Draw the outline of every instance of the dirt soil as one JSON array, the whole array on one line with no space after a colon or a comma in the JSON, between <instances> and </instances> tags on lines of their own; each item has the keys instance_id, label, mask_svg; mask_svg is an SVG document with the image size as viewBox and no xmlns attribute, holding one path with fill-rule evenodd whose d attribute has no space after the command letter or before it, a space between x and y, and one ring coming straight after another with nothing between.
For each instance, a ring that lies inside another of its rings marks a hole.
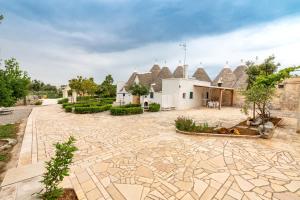
<instances>
[{"instance_id":1,"label":"dirt soil","mask_svg":"<svg viewBox=\"0 0 300 200\"><path fill-rule=\"evenodd\" d=\"M277 126L279 122L280 122L282 118L271 117L270 121L275 125L273 126ZM247 126L247 120L243 121L236 125L237 126ZM254 127L259 127L257 126L251 126Z\"/></svg>"},{"instance_id":2,"label":"dirt soil","mask_svg":"<svg viewBox=\"0 0 300 200\"><path fill-rule=\"evenodd\" d=\"M78 200L77 196L74 190L75 189L64 189L64 193L63 194L58 200Z\"/></svg>"}]
</instances>

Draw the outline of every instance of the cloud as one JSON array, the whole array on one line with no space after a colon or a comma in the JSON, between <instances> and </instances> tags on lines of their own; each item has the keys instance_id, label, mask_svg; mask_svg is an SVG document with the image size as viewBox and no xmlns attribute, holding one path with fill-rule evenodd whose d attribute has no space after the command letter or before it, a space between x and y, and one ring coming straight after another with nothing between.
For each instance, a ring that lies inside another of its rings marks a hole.
<instances>
[{"instance_id":1,"label":"cloud","mask_svg":"<svg viewBox=\"0 0 300 200\"><path fill-rule=\"evenodd\" d=\"M178 61L183 59L183 51L179 46L180 40L172 42L156 42L139 47L121 51L113 52L90 52L71 44L62 39L64 34L46 25L38 29L44 34L49 33L54 37L47 37L37 34L35 38L27 38L25 33L36 25L28 23L28 30L24 30L24 38L21 31L11 35L7 35L0 38L1 53L1 57L7 58L12 56L17 58L25 69L35 78L57 84L65 84L67 80L77 75L91 76L95 77L97 81L101 81L106 74L111 73L116 80L126 80L134 70L142 72L148 71L156 59L162 66L166 60L168 66L173 70L178 65ZM257 55L261 60L268 56L274 54L279 62L284 66L295 65L300 65L298 54L300 47L300 16L296 16L257 25L218 35L194 37L186 40L188 46L187 57L187 61L191 75L201 61L211 77L215 77L227 60L232 67L239 65L240 59L249 60L253 60ZM9 27L2 27L8 32ZM86 36L76 35L73 37L84 37Z\"/></svg>"},{"instance_id":2,"label":"cloud","mask_svg":"<svg viewBox=\"0 0 300 200\"><path fill-rule=\"evenodd\" d=\"M0 12L3 12L7 18L7 23L13 19L17 18L45 26L58 32L57 38L61 37L66 42L90 52L115 52L140 47L157 42L170 42L192 37L196 37L214 34L220 34L235 30L247 26L280 18L283 16L299 13L300 9L300 0L273 0L271 9L269 0L219 0L212 3L211 0L163 0L150 0L146 1L142 0L80 0L72 1L50 0L39 1L33 0L0 0L1 4ZM26 29L28 23L17 23L20 29ZM37 33L39 30L32 29Z\"/></svg>"}]
</instances>

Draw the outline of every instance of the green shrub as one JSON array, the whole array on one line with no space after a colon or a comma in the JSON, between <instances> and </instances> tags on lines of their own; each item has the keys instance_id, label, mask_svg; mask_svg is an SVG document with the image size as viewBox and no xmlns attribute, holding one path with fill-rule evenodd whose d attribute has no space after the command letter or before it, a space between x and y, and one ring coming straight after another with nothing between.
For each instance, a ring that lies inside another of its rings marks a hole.
<instances>
[{"instance_id":1,"label":"green shrub","mask_svg":"<svg viewBox=\"0 0 300 200\"><path fill-rule=\"evenodd\" d=\"M202 124L196 125L195 121L189 118L183 117L178 117L175 121L175 125L178 130L190 132L210 133L213 132L214 127L209 127L207 122Z\"/></svg>"},{"instance_id":2,"label":"green shrub","mask_svg":"<svg viewBox=\"0 0 300 200\"><path fill-rule=\"evenodd\" d=\"M111 105L105 105L103 106L98 106L82 107L76 107L74 108L74 112L80 114L92 113L96 113L106 111L110 109L111 107Z\"/></svg>"},{"instance_id":3,"label":"green shrub","mask_svg":"<svg viewBox=\"0 0 300 200\"><path fill-rule=\"evenodd\" d=\"M72 108L74 107L71 106L66 106L65 109L66 112L72 112Z\"/></svg>"},{"instance_id":4,"label":"green shrub","mask_svg":"<svg viewBox=\"0 0 300 200\"><path fill-rule=\"evenodd\" d=\"M189 119L191 118L182 117L178 117L175 121L176 128L178 129L178 130L191 132L195 130L196 125L194 121L195 120Z\"/></svg>"},{"instance_id":5,"label":"green shrub","mask_svg":"<svg viewBox=\"0 0 300 200\"><path fill-rule=\"evenodd\" d=\"M42 100L38 100L38 101L33 104L35 105L42 105Z\"/></svg>"},{"instance_id":6,"label":"green shrub","mask_svg":"<svg viewBox=\"0 0 300 200\"><path fill-rule=\"evenodd\" d=\"M154 103L150 103L149 106L149 111L152 112L156 112L160 111L160 104Z\"/></svg>"},{"instance_id":7,"label":"green shrub","mask_svg":"<svg viewBox=\"0 0 300 200\"><path fill-rule=\"evenodd\" d=\"M117 107L113 107L110 109L111 113L111 115L127 115L142 114L143 112L143 108L139 107L131 107L119 106Z\"/></svg>"},{"instance_id":8,"label":"green shrub","mask_svg":"<svg viewBox=\"0 0 300 200\"><path fill-rule=\"evenodd\" d=\"M69 99L68 98L64 98L59 100L58 99L58 104L61 104L68 103Z\"/></svg>"},{"instance_id":9,"label":"green shrub","mask_svg":"<svg viewBox=\"0 0 300 200\"><path fill-rule=\"evenodd\" d=\"M126 108L137 107L141 107L141 104L127 104L119 107L123 107Z\"/></svg>"},{"instance_id":10,"label":"green shrub","mask_svg":"<svg viewBox=\"0 0 300 200\"><path fill-rule=\"evenodd\" d=\"M69 175L69 170L70 170L69 166L73 161L74 154L77 149L75 145L74 146L75 140L73 137L70 137L67 142L63 143L56 143L55 146L56 150L55 151L55 156L50 159L51 160L46 162L46 171L43 175L43 178L41 182L44 186L44 189L38 193L38 197L42 199L49 200L55 200L59 198L63 193L63 188L59 187L59 184L63 181L64 177Z\"/></svg>"},{"instance_id":11,"label":"green shrub","mask_svg":"<svg viewBox=\"0 0 300 200\"><path fill-rule=\"evenodd\" d=\"M63 103L62 106L64 109L66 106L70 106L74 104L72 103Z\"/></svg>"}]
</instances>

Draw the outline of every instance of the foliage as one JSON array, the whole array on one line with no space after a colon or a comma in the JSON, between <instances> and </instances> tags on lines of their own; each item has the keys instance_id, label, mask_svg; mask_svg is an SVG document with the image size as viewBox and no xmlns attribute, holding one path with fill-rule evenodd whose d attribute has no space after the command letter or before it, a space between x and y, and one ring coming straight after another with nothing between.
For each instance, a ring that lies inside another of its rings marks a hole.
<instances>
[{"instance_id":1,"label":"foliage","mask_svg":"<svg viewBox=\"0 0 300 200\"><path fill-rule=\"evenodd\" d=\"M207 133L211 133L213 131L213 127L209 127L208 124L209 123L205 123L197 125L196 124L194 120L186 117L178 117L175 121L175 125L178 130L190 132Z\"/></svg>"},{"instance_id":2,"label":"foliage","mask_svg":"<svg viewBox=\"0 0 300 200\"><path fill-rule=\"evenodd\" d=\"M66 112L72 112L73 107L71 106L66 106L65 109Z\"/></svg>"},{"instance_id":3,"label":"foliage","mask_svg":"<svg viewBox=\"0 0 300 200\"><path fill-rule=\"evenodd\" d=\"M19 63L14 58L10 58L12 59L5 60L5 68L4 70L0 69L0 106L4 106L6 107L14 105L18 99L23 98L28 94L29 89L30 79L26 72L20 70Z\"/></svg>"},{"instance_id":4,"label":"foliage","mask_svg":"<svg viewBox=\"0 0 300 200\"><path fill-rule=\"evenodd\" d=\"M101 97L106 97L104 98L111 97L115 97L116 95L116 85L113 84L114 81L111 75L110 74L106 76L104 81L100 84L96 93Z\"/></svg>"},{"instance_id":5,"label":"foliage","mask_svg":"<svg viewBox=\"0 0 300 200\"><path fill-rule=\"evenodd\" d=\"M57 89L57 87L49 84L45 84L44 82L34 79L36 80L31 81L30 86L29 85L30 90L33 95L43 96L47 96L49 98L57 98L61 97L62 94L60 90Z\"/></svg>"},{"instance_id":6,"label":"foliage","mask_svg":"<svg viewBox=\"0 0 300 200\"><path fill-rule=\"evenodd\" d=\"M69 99L67 98L62 98L64 99L59 99L58 102L58 104L61 104L68 103Z\"/></svg>"},{"instance_id":7,"label":"foliage","mask_svg":"<svg viewBox=\"0 0 300 200\"><path fill-rule=\"evenodd\" d=\"M6 161L10 158L9 157L8 153L1 153L0 156L0 160L1 162Z\"/></svg>"},{"instance_id":8,"label":"foliage","mask_svg":"<svg viewBox=\"0 0 300 200\"><path fill-rule=\"evenodd\" d=\"M92 113L96 113L105 111L110 110L110 107L111 109L112 105L104 105L102 106L98 106L82 107L75 107L74 112L80 114Z\"/></svg>"},{"instance_id":9,"label":"foliage","mask_svg":"<svg viewBox=\"0 0 300 200\"><path fill-rule=\"evenodd\" d=\"M84 78L81 76L76 76L78 77L70 80L69 81L69 85L71 89L76 91L80 96L87 94L93 96L97 90L98 86L97 85L92 77L88 78Z\"/></svg>"},{"instance_id":10,"label":"foliage","mask_svg":"<svg viewBox=\"0 0 300 200\"><path fill-rule=\"evenodd\" d=\"M142 114L143 112L143 108L139 106L140 107L135 106L133 107L117 106L118 107L113 107L110 109L111 113L111 115L119 116L120 115L127 115Z\"/></svg>"},{"instance_id":11,"label":"foliage","mask_svg":"<svg viewBox=\"0 0 300 200\"><path fill-rule=\"evenodd\" d=\"M9 138L15 138L16 136L17 131L18 133L18 125L16 124L8 124L4 125L0 125L0 139Z\"/></svg>"},{"instance_id":12,"label":"foliage","mask_svg":"<svg viewBox=\"0 0 300 200\"><path fill-rule=\"evenodd\" d=\"M280 70L277 73L276 71L279 64L275 64L274 60L275 58L273 55L265 60L263 64L257 65L252 64L247 68L246 72L249 76L248 81L248 86L247 90L242 93L245 97L245 104L241 110L246 114L248 114L248 110L251 106L255 105L258 109L259 115L262 119L264 125L266 120L269 116L269 105L275 93L276 86L285 79L290 77L290 73L300 68L300 67L290 67Z\"/></svg>"},{"instance_id":13,"label":"foliage","mask_svg":"<svg viewBox=\"0 0 300 200\"><path fill-rule=\"evenodd\" d=\"M141 96L148 95L149 93L149 88L143 85L139 84L134 84L129 87L129 92L133 95L137 96Z\"/></svg>"},{"instance_id":14,"label":"foliage","mask_svg":"<svg viewBox=\"0 0 300 200\"><path fill-rule=\"evenodd\" d=\"M150 103L149 106L149 111L152 112L156 112L160 111L160 104L154 103Z\"/></svg>"},{"instance_id":15,"label":"foliage","mask_svg":"<svg viewBox=\"0 0 300 200\"><path fill-rule=\"evenodd\" d=\"M64 177L69 175L69 170L70 170L69 166L72 162L73 160L74 154L77 149L74 144L75 143L75 139L74 137L70 137L67 142L63 143L56 143L55 146L56 150L55 152L55 156L50 159L51 160L46 162L46 173L44 173L42 182L44 186L44 188L38 195L41 199L50 200L55 200L59 198L63 193L63 189L59 187L59 184L63 181Z\"/></svg>"},{"instance_id":16,"label":"foliage","mask_svg":"<svg viewBox=\"0 0 300 200\"><path fill-rule=\"evenodd\" d=\"M35 105L42 105L42 100L39 100L35 102Z\"/></svg>"},{"instance_id":17,"label":"foliage","mask_svg":"<svg viewBox=\"0 0 300 200\"><path fill-rule=\"evenodd\" d=\"M4 17L1 13L0 18L0 24L1 22L4 18Z\"/></svg>"},{"instance_id":18,"label":"foliage","mask_svg":"<svg viewBox=\"0 0 300 200\"><path fill-rule=\"evenodd\" d=\"M257 77L261 75L264 76L266 76L275 73L277 69L280 65L279 63L275 63L275 57L273 56L269 56L262 64L258 65L257 65L253 62L249 61L245 64L247 65L246 73L248 76L248 88L249 88L253 85L256 80Z\"/></svg>"}]
</instances>

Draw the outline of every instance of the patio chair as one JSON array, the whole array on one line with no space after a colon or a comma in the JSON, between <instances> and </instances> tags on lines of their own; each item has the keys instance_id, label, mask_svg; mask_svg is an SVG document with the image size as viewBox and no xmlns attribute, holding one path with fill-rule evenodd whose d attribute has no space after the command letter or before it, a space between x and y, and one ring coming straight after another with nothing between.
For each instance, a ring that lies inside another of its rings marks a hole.
<instances>
[{"instance_id":1,"label":"patio chair","mask_svg":"<svg viewBox=\"0 0 300 200\"><path fill-rule=\"evenodd\" d=\"M209 100L207 104L208 108L214 108L214 102L210 101Z\"/></svg>"}]
</instances>

